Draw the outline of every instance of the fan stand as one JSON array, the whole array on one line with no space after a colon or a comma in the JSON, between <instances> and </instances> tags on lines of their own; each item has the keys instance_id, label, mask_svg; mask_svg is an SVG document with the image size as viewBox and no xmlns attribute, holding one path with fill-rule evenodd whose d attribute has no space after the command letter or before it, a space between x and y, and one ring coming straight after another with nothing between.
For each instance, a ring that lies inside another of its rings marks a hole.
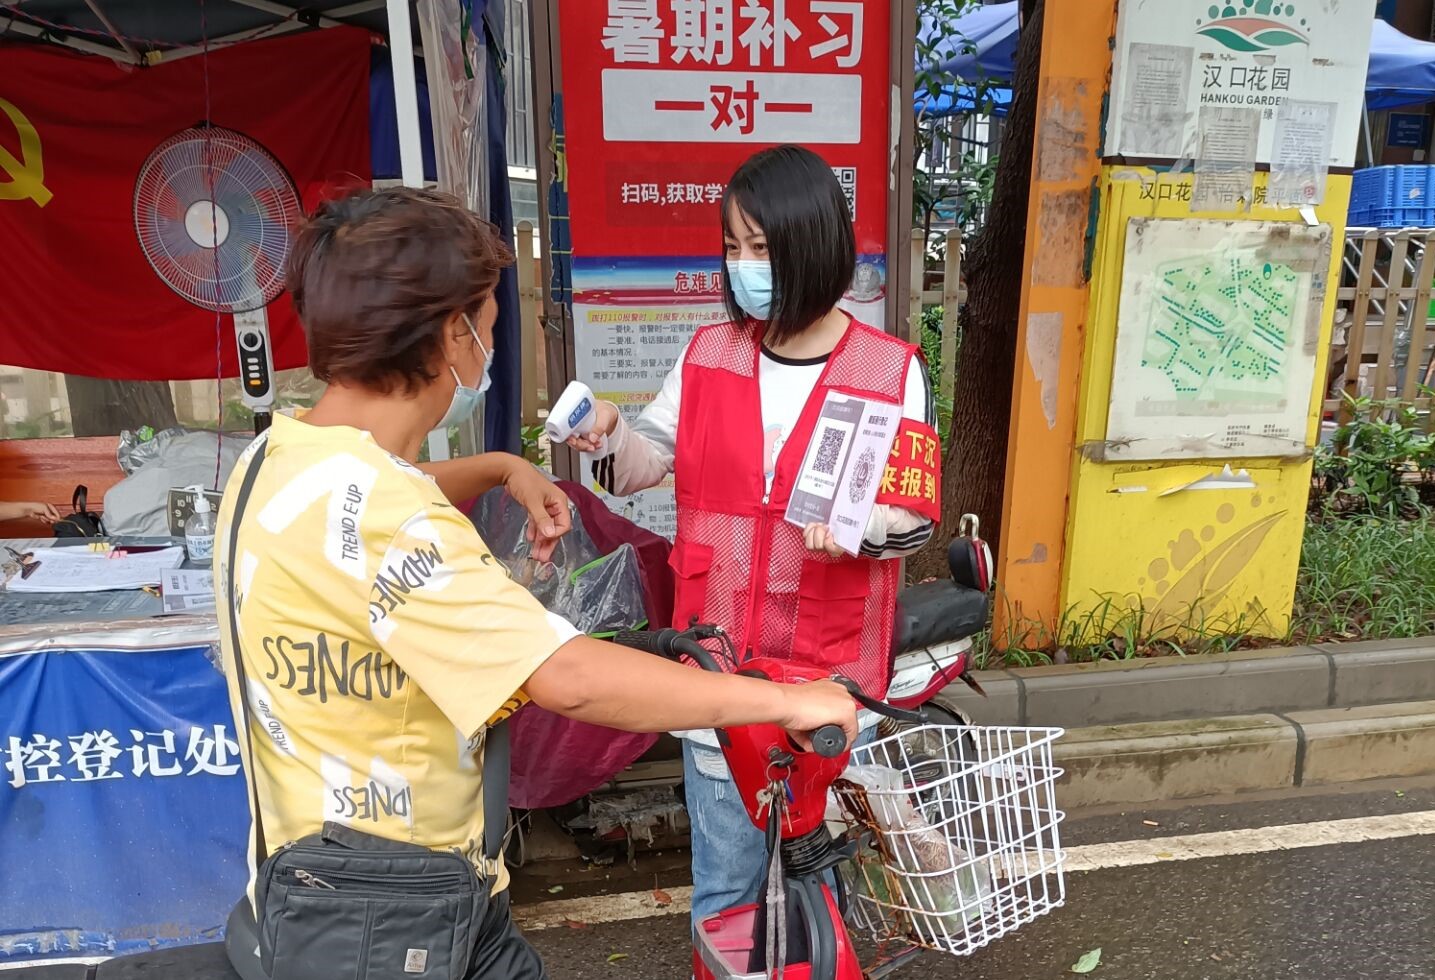
<instances>
[{"instance_id":1,"label":"fan stand","mask_svg":"<svg viewBox=\"0 0 1435 980\"><path fill-rule=\"evenodd\" d=\"M256 309L233 314L239 373L241 401L253 412L255 435L261 434L271 425L274 400L273 363L266 305ZM193 242L202 248L217 249L228 237L230 222L225 210L210 200L200 199L189 206L184 217L185 231ZM257 284L249 282L246 295L261 295Z\"/></svg>"},{"instance_id":2,"label":"fan stand","mask_svg":"<svg viewBox=\"0 0 1435 980\"><path fill-rule=\"evenodd\" d=\"M271 425L274 400L272 355L266 308L261 307L255 311L234 314L234 320L242 401L254 413L254 432L259 435Z\"/></svg>"}]
</instances>

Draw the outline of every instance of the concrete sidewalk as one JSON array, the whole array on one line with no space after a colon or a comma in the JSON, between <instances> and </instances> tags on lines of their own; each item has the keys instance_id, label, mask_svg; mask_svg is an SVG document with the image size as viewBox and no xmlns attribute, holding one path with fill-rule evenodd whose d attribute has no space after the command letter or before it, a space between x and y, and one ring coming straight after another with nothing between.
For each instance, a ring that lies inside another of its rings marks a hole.
<instances>
[{"instance_id":1,"label":"concrete sidewalk","mask_svg":"<svg viewBox=\"0 0 1435 980\"><path fill-rule=\"evenodd\" d=\"M943 702L976 723L1066 728L1055 755L1066 771L1059 794L1064 808L1179 799L1435 773L1435 639L1419 639L1242 652L1220 655L980 672L977 676L988 697L957 686L942 695Z\"/></svg>"}]
</instances>

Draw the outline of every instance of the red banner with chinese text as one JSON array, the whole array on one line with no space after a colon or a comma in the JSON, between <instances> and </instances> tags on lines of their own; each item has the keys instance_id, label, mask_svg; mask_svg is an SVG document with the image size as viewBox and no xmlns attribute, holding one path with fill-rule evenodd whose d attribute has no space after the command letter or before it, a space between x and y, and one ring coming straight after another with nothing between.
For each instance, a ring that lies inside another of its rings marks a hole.
<instances>
[{"instance_id":1,"label":"red banner with chinese text","mask_svg":"<svg viewBox=\"0 0 1435 980\"><path fill-rule=\"evenodd\" d=\"M942 464L940 440L935 430L926 424L905 418L898 429L876 499L877 503L907 508L939 523L941 519L941 468Z\"/></svg>"},{"instance_id":2,"label":"red banner with chinese text","mask_svg":"<svg viewBox=\"0 0 1435 980\"><path fill-rule=\"evenodd\" d=\"M892 144L889 77L890 5L884 0L559 0L566 171L573 263L575 365L579 378L632 417L652 399L688 338L702 324L722 319L722 243L719 203L731 174L751 155L768 146L794 142L817 152L833 167L853 212L859 266L843 305L857 318L881 328L885 318L888 177ZM638 523L671 536L674 512L670 487L641 493L627 505Z\"/></svg>"},{"instance_id":3,"label":"red banner with chinese text","mask_svg":"<svg viewBox=\"0 0 1435 980\"><path fill-rule=\"evenodd\" d=\"M335 29L242 44L143 70L37 45L0 45L0 252L4 265L4 299L0 303L0 364L117 379L176 380L215 377L218 351L227 377L236 373L232 318L217 316L188 303L160 280L139 249L133 212L136 175L151 152L165 139L206 119L205 74L207 61L210 121L248 136L268 150L294 178L307 211L334 187L369 181L368 127L370 36L358 29ZM275 367L301 367L307 358L303 337L286 294L269 307Z\"/></svg>"},{"instance_id":4,"label":"red banner with chinese text","mask_svg":"<svg viewBox=\"0 0 1435 980\"><path fill-rule=\"evenodd\" d=\"M737 165L765 146L795 142L818 152L835 168L853 206L859 254L885 253L889 127L889 3L876 0L560 0L560 11L570 210L575 255L720 255L721 245L716 200Z\"/></svg>"}]
</instances>

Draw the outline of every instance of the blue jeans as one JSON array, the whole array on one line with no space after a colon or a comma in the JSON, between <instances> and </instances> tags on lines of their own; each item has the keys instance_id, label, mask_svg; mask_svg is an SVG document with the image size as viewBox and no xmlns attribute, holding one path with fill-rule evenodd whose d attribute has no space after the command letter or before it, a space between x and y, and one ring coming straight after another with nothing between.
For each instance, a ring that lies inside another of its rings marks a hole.
<instances>
[{"instance_id":1,"label":"blue jeans","mask_svg":"<svg viewBox=\"0 0 1435 980\"><path fill-rule=\"evenodd\" d=\"M705 919L726 909L756 903L768 862L765 834L754 827L727 770L720 750L683 739L686 802L691 828L692 875L693 879L692 920L694 928ZM858 747L874 740L877 731L873 727L859 734ZM725 773L720 778L714 772Z\"/></svg>"},{"instance_id":2,"label":"blue jeans","mask_svg":"<svg viewBox=\"0 0 1435 980\"><path fill-rule=\"evenodd\" d=\"M756 902L767 862L764 834L753 825L730 776L716 777L711 773L724 770L721 751L683 739L686 800L691 830L692 874L693 879L692 920L694 926L722 910Z\"/></svg>"}]
</instances>

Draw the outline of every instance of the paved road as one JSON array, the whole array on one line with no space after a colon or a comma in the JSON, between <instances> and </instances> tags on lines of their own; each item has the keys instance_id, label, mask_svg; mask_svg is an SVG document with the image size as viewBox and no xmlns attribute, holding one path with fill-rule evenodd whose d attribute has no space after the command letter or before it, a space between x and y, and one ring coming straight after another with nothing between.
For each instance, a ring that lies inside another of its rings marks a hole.
<instances>
[{"instance_id":1,"label":"paved road","mask_svg":"<svg viewBox=\"0 0 1435 980\"><path fill-rule=\"evenodd\" d=\"M1102 958L1093 980L1435 980L1435 779L1421 782L1370 784L1317 794L1308 791L1124 812L1088 813L1067 822L1064 841L1075 864L1098 870L1071 873L1065 907L965 960L930 956L905 968L894 980L1034 980L1071 978L1070 968L1085 952L1100 946ZM653 881L681 895L682 856L669 853L634 870L586 873L550 866L522 871L515 882L521 915L541 919L542 907L577 901L594 913L580 929L565 926L529 932L556 980L679 980L689 975L686 915L612 921L623 910L623 891L642 888L637 897L650 902ZM165 950L151 957L124 957L99 967L99 980L233 980L219 945ZM94 974L84 966L49 965L0 974L18 980L84 980ZM1281 850L1297 839L1313 845ZM1195 852L1215 856L1175 859Z\"/></svg>"},{"instance_id":2,"label":"paved road","mask_svg":"<svg viewBox=\"0 0 1435 980\"><path fill-rule=\"evenodd\" d=\"M1097 980L1406 980L1435 977L1435 837L1410 837L1145 865L1069 875L1066 906L964 961L931 955L896 975L901 979L960 977L964 980L1030 980L1071 976L1069 969L1088 949L1103 949ZM1138 812L1094 814L1070 821L1066 841L1073 846L1365 817L1427 814L1435 808L1435 787L1427 782L1358 787L1352 791L1218 802L1191 808L1154 808ZM544 954L554 979L681 978L688 972L685 918L668 917L537 931L529 936Z\"/></svg>"}]
</instances>

